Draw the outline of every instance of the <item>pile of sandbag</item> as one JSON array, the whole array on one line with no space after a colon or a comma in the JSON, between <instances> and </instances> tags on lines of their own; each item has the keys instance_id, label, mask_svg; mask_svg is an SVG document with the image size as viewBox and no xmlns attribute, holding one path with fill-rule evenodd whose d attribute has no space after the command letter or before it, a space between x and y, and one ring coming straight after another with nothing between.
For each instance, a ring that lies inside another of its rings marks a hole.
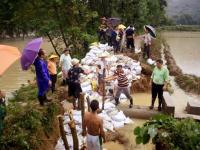
<instances>
[{"instance_id":1,"label":"pile of sandbag","mask_svg":"<svg viewBox=\"0 0 200 150\"><path fill-rule=\"evenodd\" d=\"M140 65L140 62L134 60L126 56L120 55L113 55L112 49L113 50L114 49L106 44L96 44L91 46L90 45L90 50L86 55L81 61L82 66L81 67L85 70L91 74L87 75L81 75L80 79L81 81L81 85L82 89L85 94L85 98L89 97L90 101L95 99L99 101L100 109L102 105L102 97L98 93L93 91L92 84L91 84L93 80L97 80L96 65L99 65L98 64L100 60L99 55L104 52L105 54L105 52L110 56L106 58L109 68L110 68L108 73L107 76L109 76L113 75L117 65L121 64L125 73L128 78L130 86L133 79L134 80L140 79L140 76L142 68ZM104 109L99 115L99 116L103 118L103 122L104 130L107 131L115 132L115 129L120 128L127 124L133 123L133 122L130 118L126 117L122 111L118 110L114 104L114 99L109 98L105 100ZM84 142L85 144L85 139L81 136L82 130L82 126L81 111L74 110L72 113L75 121L79 142L80 148ZM69 127L68 124L70 121L69 117L66 113L64 116L64 128L66 132L66 136L71 150L72 148L73 150L73 142L71 132ZM57 150L64 150L64 147L62 139L60 138L57 143L56 147L54 148ZM113 86L117 84L115 80L111 82L110 86L106 86L106 89L110 89L109 88L113 89ZM125 95L121 94L120 98L120 102L124 103L127 99ZM87 111L87 104L85 99L85 108Z\"/></svg>"}]
</instances>

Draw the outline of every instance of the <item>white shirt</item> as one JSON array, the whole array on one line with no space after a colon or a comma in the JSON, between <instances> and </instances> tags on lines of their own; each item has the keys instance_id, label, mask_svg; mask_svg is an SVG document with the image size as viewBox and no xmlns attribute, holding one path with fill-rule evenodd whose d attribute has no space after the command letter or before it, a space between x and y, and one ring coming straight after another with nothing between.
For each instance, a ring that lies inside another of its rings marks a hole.
<instances>
[{"instance_id":1,"label":"white shirt","mask_svg":"<svg viewBox=\"0 0 200 150\"><path fill-rule=\"evenodd\" d=\"M103 74L104 67L106 70L107 66L107 61L99 61L98 65L102 66L100 67L102 68L98 70L100 71L97 73L102 74Z\"/></svg>"},{"instance_id":2,"label":"white shirt","mask_svg":"<svg viewBox=\"0 0 200 150\"><path fill-rule=\"evenodd\" d=\"M68 53L67 57L65 54L62 54L60 58L60 66L63 68L61 69L68 71L72 66L71 61L71 57Z\"/></svg>"},{"instance_id":3,"label":"white shirt","mask_svg":"<svg viewBox=\"0 0 200 150\"><path fill-rule=\"evenodd\" d=\"M144 34L143 36L144 40L144 43L148 45L151 45L151 36L148 32L148 34Z\"/></svg>"}]
</instances>

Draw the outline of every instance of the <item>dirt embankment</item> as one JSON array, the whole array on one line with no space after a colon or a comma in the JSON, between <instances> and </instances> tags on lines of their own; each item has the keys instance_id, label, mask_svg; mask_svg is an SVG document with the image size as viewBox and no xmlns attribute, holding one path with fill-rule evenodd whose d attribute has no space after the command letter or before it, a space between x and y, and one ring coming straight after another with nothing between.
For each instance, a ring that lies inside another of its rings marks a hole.
<instances>
[{"instance_id":1,"label":"dirt embankment","mask_svg":"<svg viewBox=\"0 0 200 150\"><path fill-rule=\"evenodd\" d=\"M164 52L165 58L166 59L168 68L170 72L170 75L175 76L175 80L176 82L179 86L181 88L187 92L189 92L200 95L200 77L194 76L196 75L184 74L183 72L177 65L175 60L172 55L170 51L170 47L169 46L166 42L167 41L163 41L164 48Z\"/></svg>"}]
</instances>

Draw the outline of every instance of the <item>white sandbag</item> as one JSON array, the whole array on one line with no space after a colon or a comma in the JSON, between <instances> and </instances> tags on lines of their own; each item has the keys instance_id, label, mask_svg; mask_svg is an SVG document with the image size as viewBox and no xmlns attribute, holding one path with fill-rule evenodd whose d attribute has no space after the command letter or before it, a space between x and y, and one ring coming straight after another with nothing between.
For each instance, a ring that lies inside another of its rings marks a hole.
<instances>
[{"instance_id":1,"label":"white sandbag","mask_svg":"<svg viewBox=\"0 0 200 150\"><path fill-rule=\"evenodd\" d=\"M122 99L127 99L126 95L122 93L119 98Z\"/></svg>"},{"instance_id":2,"label":"white sandbag","mask_svg":"<svg viewBox=\"0 0 200 150\"><path fill-rule=\"evenodd\" d=\"M114 121L119 122L125 121L126 117L122 111L119 112L114 116L111 117Z\"/></svg>"},{"instance_id":3,"label":"white sandbag","mask_svg":"<svg viewBox=\"0 0 200 150\"><path fill-rule=\"evenodd\" d=\"M127 117L124 122L126 124L133 124L134 123L133 120L132 120L128 117Z\"/></svg>"},{"instance_id":4,"label":"white sandbag","mask_svg":"<svg viewBox=\"0 0 200 150\"><path fill-rule=\"evenodd\" d=\"M136 54L141 52L141 48L135 48L135 52Z\"/></svg>"},{"instance_id":5,"label":"white sandbag","mask_svg":"<svg viewBox=\"0 0 200 150\"><path fill-rule=\"evenodd\" d=\"M86 93L92 91L92 88L91 83L90 85L83 87L81 86L83 94L84 93Z\"/></svg>"},{"instance_id":6,"label":"white sandbag","mask_svg":"<svg viewBox=\"0 0 200 150\"><path fill-rule=\"evenodd\" d=\"M105 113L101 113L97 115L100 116L103 120L108 121L112 121L111 117L110 117Z\"/></svg>"},{"instance_id":7,"label":"white sandbag","mask_svg":"<svg viewBox=\"0 0 200 150\"><path fill-rule=\"evenodd\" d=\"M117 107L113 104L114 103L108 102L104 104L104 108L105 110Z\"/></svg>"},{"instance_id":8,"label":"white sandbag","mask_svg":"<svg viewBox=\"0 0 200 150\"><path fill-rule=\"evenodd\" d=\"M141 74L142 68L141 66L138 66L134 69L136 70L136 74Z\"/></svg>"},{"instance_id":9,"label":"white sandbag","mask_svg":"<svg viewBox=\"0 0 200 150\"><path fill-rule=\"evenodd\" d=\"M111 122L106 120L103 120L103 127L107 130L113 132L114 132L114 127L112 121Z\"/></svg>"},{"instance_id":10,"label":"white sandbag","mask_svg":"<svg viewBox=\"0 0 200 150\"><path fill-rule=\"evenodd\" d=\"M154 62L150 57L148 60L147 58L147 63L151 65L155 64L155 60Z\"/></svg>"},{"instance_id":11,"label":"white sandbag","mask_svg":"<svg viewBox=\"0 0 200 150\"><path fill-rule=\"evenodd\" d=\"M124 127L124 121L119 122L117 121L112 121L113 125L115 129Z\"/></svg>"}]
</instances>

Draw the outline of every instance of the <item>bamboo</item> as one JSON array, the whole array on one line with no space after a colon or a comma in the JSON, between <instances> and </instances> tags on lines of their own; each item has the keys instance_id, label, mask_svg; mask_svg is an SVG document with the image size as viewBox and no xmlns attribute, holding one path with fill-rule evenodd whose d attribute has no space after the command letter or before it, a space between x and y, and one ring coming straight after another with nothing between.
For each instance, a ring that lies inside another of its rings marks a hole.
<instances>
[{"instance_id":1,"label":"bamboo","mask_svg":"<svg viewBox=\"0 0 200 150\"><path fill-rule=\"evenodd\" d=\"M73 146L74 150L79 150L79 143L77 134L76 127L75 123L73 119L72 112L70 112L69 115L70 120L71 120L69 124L70 129L72 134L73 142Z\"/></svg>"},{"instance_id":2,"label":"bamboo","mask_svg":"<svg viewBox=\"0 0 200 150\"><path fill-rule=\"evenodd\" d=\"M62 116L58 116L59 124L60 132L62 139L64 143L65 150L69 150L69 145L66 137L64 128L63 123L63 117Z\"/></svg>"},{"instance_id":3,"label":"bamboo","mask_svg":"<svg viewBox=\"0 0 200 150\"><path fill-rule=\"evenodd\" d=\"M81 105L81 109L82 123L82 130L83 128L83 124L85 112L85 107L84 98L84 94L82 92L80 97Z\"/></svg>"},{"instance_id":4,"label":"bamboo","mask_svg":"<svg viewBox=\"0 0 200 150\"><path fill-rule=\"evenodd\" d=\"M91 112L90 103L90 99L88 95L86 98L87 102L88 110L88 112Z\"/></svg>"}]
</instances>

